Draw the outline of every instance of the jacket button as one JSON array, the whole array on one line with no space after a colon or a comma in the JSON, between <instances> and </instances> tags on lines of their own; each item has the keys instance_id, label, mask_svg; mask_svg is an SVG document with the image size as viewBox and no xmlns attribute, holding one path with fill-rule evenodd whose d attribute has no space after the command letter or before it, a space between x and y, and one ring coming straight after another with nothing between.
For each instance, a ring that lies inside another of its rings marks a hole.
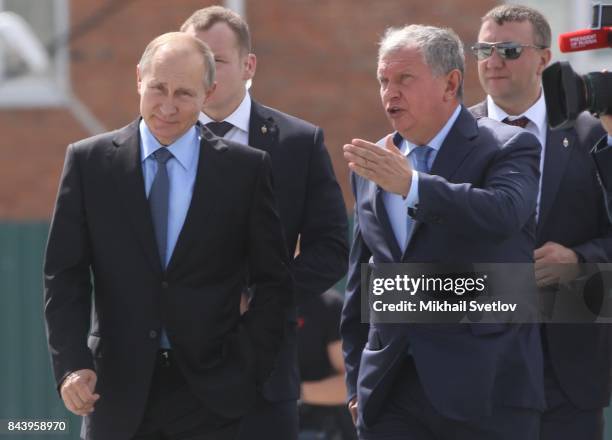
<instances>
[{"instance_id":1,"label":"jacket button","mask_svg":"<svg viewBox=\"0 0 612 440\"><path fill-rule=\"evenodd\" d=\"M150 340L151 339L156 339L157 337L157 331L153 330L152 329L149 333Z\"/></svg>"},{"instance_id":2,"label":"jacket button","mask_svg":"<svg viewBox=\"0 0 612 440\"><path fill-rule=\"evenodd\" d=\"M169 286L168 282L166 281L162 281L161 285L162 289L167 289Z\"/></svg>"}]
</instances>

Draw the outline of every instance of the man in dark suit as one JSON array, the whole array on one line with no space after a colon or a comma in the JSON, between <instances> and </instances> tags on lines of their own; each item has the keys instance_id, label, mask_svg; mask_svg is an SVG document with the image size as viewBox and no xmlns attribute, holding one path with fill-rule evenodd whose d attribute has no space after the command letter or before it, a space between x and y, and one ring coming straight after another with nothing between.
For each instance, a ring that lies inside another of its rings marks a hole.
<instances>
[{"instance_id":1,"label":"man in dark suit","mask_svg":"<svg viewBox=\"0 0 612 440\"><path fill-rule=\"evenodd\" d=\"M512 262L532 262L534 226L533 219L537 191L539 146L533 135L485 118L477 121L461 104L464 63L462 44L454 31L427 26L414 25L388 30L380 43L378 62L378 77L383 106L396 132L377 145L357 138L343 148L352 173L352 183L356 201L354 239L351 249L347 291L341 326L349 392L349 407L357 420L360 439L472 440L477 439L538 439L539 412L543 407L542 361L538 326L531 325L483 324L478 325L370 324L361 323L361 264L428 262L439 263Z\"/></svg>"},{"instance_id":2,"label":"man in dark suit","mask_svg":"<svg viewBox=\"0 0 612 440\"><path fill-rule=\"evenodd\" d=\"M346 272L348 255L346 210L323 139L323 132L319 127L256 102L247 91L247 85L255 74L256 57L251 51L251 40L248 24L235 12L219 6L212 6L197 11L182 24L181 30L197 37L209 45L215 55L218 73L216 92L205 105L199 120L226 138L241 142L269 153L272 160L274 188L288 252L293 255L299 242L299 252L290 265L296 288L296 298L298 303L315 295L320 295L336 283ZM297 437L297 410L296 401L300 392L300 381L298 373L295 325L295 310L287 316L289 327L278 363L270 379L261 390L261 397L255 409L244 419L240 437L244 439L291 440Z\"/></svg>"},{"instance_id":3,"label":"man in dark suit","mask_svg":"<svg viewBox=\"0 0 612 440\"><path fill-rule=\"evenodd\" d=\"M605 194L606 203L608 212L608 217L612 223L612 115L601 115L600 117L603 125L607 131L607 136L601 139L595 146L592 151L592 156L597 166L600 183Z\"/></svg>"},{"instance_id":4,"label":"man in dark suit","mask_svg":"<svg viewBox=\"0 0 612 440\"><path fill-rule=\"evenodd\" d=\"M491 10L483 17L478 39L473 49L478 58L478 68L481 85L488 95L486 100L470 109L476 117L485 116L512 124L519 124L538 137L542 146L540 190L538 194L535 260L536 280L540 287L554 287L561 281L570 281L578 276L579 263L608 263L612 257L612 231L607 215L603 194L599 186L595 165L588 152L605 133L599 121L586 112L579 115L573 128L552 131L548 128L545 103L541 85L541 74L550 59L551 30L544 16L533 8L517 5L502 5ZM542 418L541 439L546 440L573 439L603 439L603 407L608 405L610 397L610 326L547 324L542 328L545 365L545 382L548 407ZM493 48L491 44L500 42L506 45Z\"/></svg>"},{"instance_id":5,"label":"man in dark suit","mask_svg":"<svg viewBox=\"0 0 612 440\"><path fill-rule=\"evenodd\" d=\"M85 417L81 434L85 439L235 439L240 419L256 401L256 387L269 377L283 338L286 310L293 307L292 283L273 194L271 164L266 153L217 137L196 122L201 108L214 89L214 56L207 46L195 38L179 32L162 35L149 43L137 68L141 118L126 127L69 145L50 232L45 261L45 311L49 347L59 391L68 410ZM248 312L241 317L238 304L247 278L258 285Z\"/></svg>"}]
</instances>

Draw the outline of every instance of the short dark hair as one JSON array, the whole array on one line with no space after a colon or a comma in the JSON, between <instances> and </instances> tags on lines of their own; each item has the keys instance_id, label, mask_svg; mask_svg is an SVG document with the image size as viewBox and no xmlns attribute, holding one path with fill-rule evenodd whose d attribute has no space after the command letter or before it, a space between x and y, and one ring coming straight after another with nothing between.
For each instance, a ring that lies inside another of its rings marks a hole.
<instances>
[{"instance_id":1,"label":"short dark hair","mask_svg":"<svg viewBox=\"0 0 612 440\"><path fill-rule=\"evenodd\" d=\"M249 27L245 20L237 13L221 6L211 6L195 11L182 25L179 31L186 32L192 25L196 31L207 31L217 23L223 23L227 24L236 36L239 49L245 54L251 53L251 37Z\"/></svg>"},{"instance_id":2,"label":"short dark hair","mask_svg":"<svg viewBox=\"0 0 612 440\"><path fill-rule=\"evenodd\" d=\"M482 22L493 19L499 26L506 22L522 22L527 21L531 23L534 35L534 44L548 48L551 46L551 29L548 22L542 13L528 6L513 4L505 4L493 8L482 17Z\"/></svg>"}]
</instances>

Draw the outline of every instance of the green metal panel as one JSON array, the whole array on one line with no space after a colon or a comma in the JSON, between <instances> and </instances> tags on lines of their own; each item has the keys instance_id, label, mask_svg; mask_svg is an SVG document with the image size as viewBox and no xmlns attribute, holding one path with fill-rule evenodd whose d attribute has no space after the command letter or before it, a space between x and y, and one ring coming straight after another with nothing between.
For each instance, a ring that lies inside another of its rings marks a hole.
<instances>
[{"instance_id":1,"label":"green metal panel","mask_svg":"<svg viewBox=\"0 0 612 440\"><path fill-rule=\"evenodd\" d=\"M70 414L64 407L56 391L51 371L44 330L42 291L42 265L44 248L48 229L48 223L14 223L0 222L0 351L0 420L28 419L45 420L68 420L70 434L30 435L24 433L8 435L5 438L34 439L79 439L80 419Z\"/></svg>"}]
</instances>

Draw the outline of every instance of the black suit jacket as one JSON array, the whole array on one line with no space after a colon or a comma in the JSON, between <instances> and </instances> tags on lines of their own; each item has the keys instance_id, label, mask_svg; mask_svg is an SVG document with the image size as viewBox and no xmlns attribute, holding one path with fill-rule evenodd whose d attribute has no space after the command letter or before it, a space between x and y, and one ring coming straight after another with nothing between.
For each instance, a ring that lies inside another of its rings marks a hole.
<instances>
[{"instance_id":1,"label":"black suit jacket","mask_svg":"<svg viewBox=\"0 0 612 440\"><path fill-rule=\"evenodd\" d=\"M606 135L600 139L593 149L591 153L598 169L598 174L601 186L605 193L605 198L607 206L609 219L612 221L612 179L609 177L612 172L612 148L608 147L607 135Z\"/></svg>"},{"instance_id":2,"label":"black suit jacket","mask_svg":"<svg viewBox=\"0 0 612 440\"><path fill-rule=\"evenodd\" d=\"M289 263L295 284L296 300L300 302L314 295L320 295L343 277L347 270L348 252L347 235L348 231L346 211L341 191L335 177L330 158L324 143L323 131L310 123L252 101L249 129L249 145L267 152L271 156L274 182L274 190L284 234L287 252L293 256L299 239L300 254ZM272 401L278 401L298 398L300 382L297 361L295 325L295 309L288 316L289 327L278 365L263 390L265 398Z\"/></svg>"},{"instance_id":3,"label":"black suit jacket","mask_svg":"<svg viewBox=\"0 0 612 440\"><path fill-rule=\"evenodd\" d=\"M606 263L612 261L612 228L608 220L603 195L597 179L596 166L588 153L604 132L599 122L587 112L583 112L578 117L574 128L553 131L547 129L539 218L536 230L536 249L550 240L572 249L587 263ZM609 325L584 325L550 324L545 326L546 343L552 366L564 391L576 406L585 409L607 406L610 398L610 350L611 338ZM486 101L469 109L477 116L487 116Z\"/></svg>"},{"instance_id":4,"label":"black suit jacket","mask_svg":"<svg viewBox=\"0 0 612 440\"><path fill-rule=\"evenodd\" d=\"M210 409L226 417L241 417L255 402L256 380L263 382L269 375L284 335L286 309L293 307L292 283L273 195L269 157L260 151L215 137L203 128L199 163L191 203L172 257L165 271L161 267L145 193L140 154L138 125L137 121L124 128L69 145L50 232L45 261L45 313L49 346L58 387L70 372L86 368L96 370L98 377L97 390L101 396L92 415L85 418L83 433L89 438L128 439L135 433L145 408L162 326L166 329L178 363L190 387ZM241 318L239 304L247 269L251 280L259 285L248 313ZM90 328L93 281L94 313Z\"/></svg>"}]
</instances>

